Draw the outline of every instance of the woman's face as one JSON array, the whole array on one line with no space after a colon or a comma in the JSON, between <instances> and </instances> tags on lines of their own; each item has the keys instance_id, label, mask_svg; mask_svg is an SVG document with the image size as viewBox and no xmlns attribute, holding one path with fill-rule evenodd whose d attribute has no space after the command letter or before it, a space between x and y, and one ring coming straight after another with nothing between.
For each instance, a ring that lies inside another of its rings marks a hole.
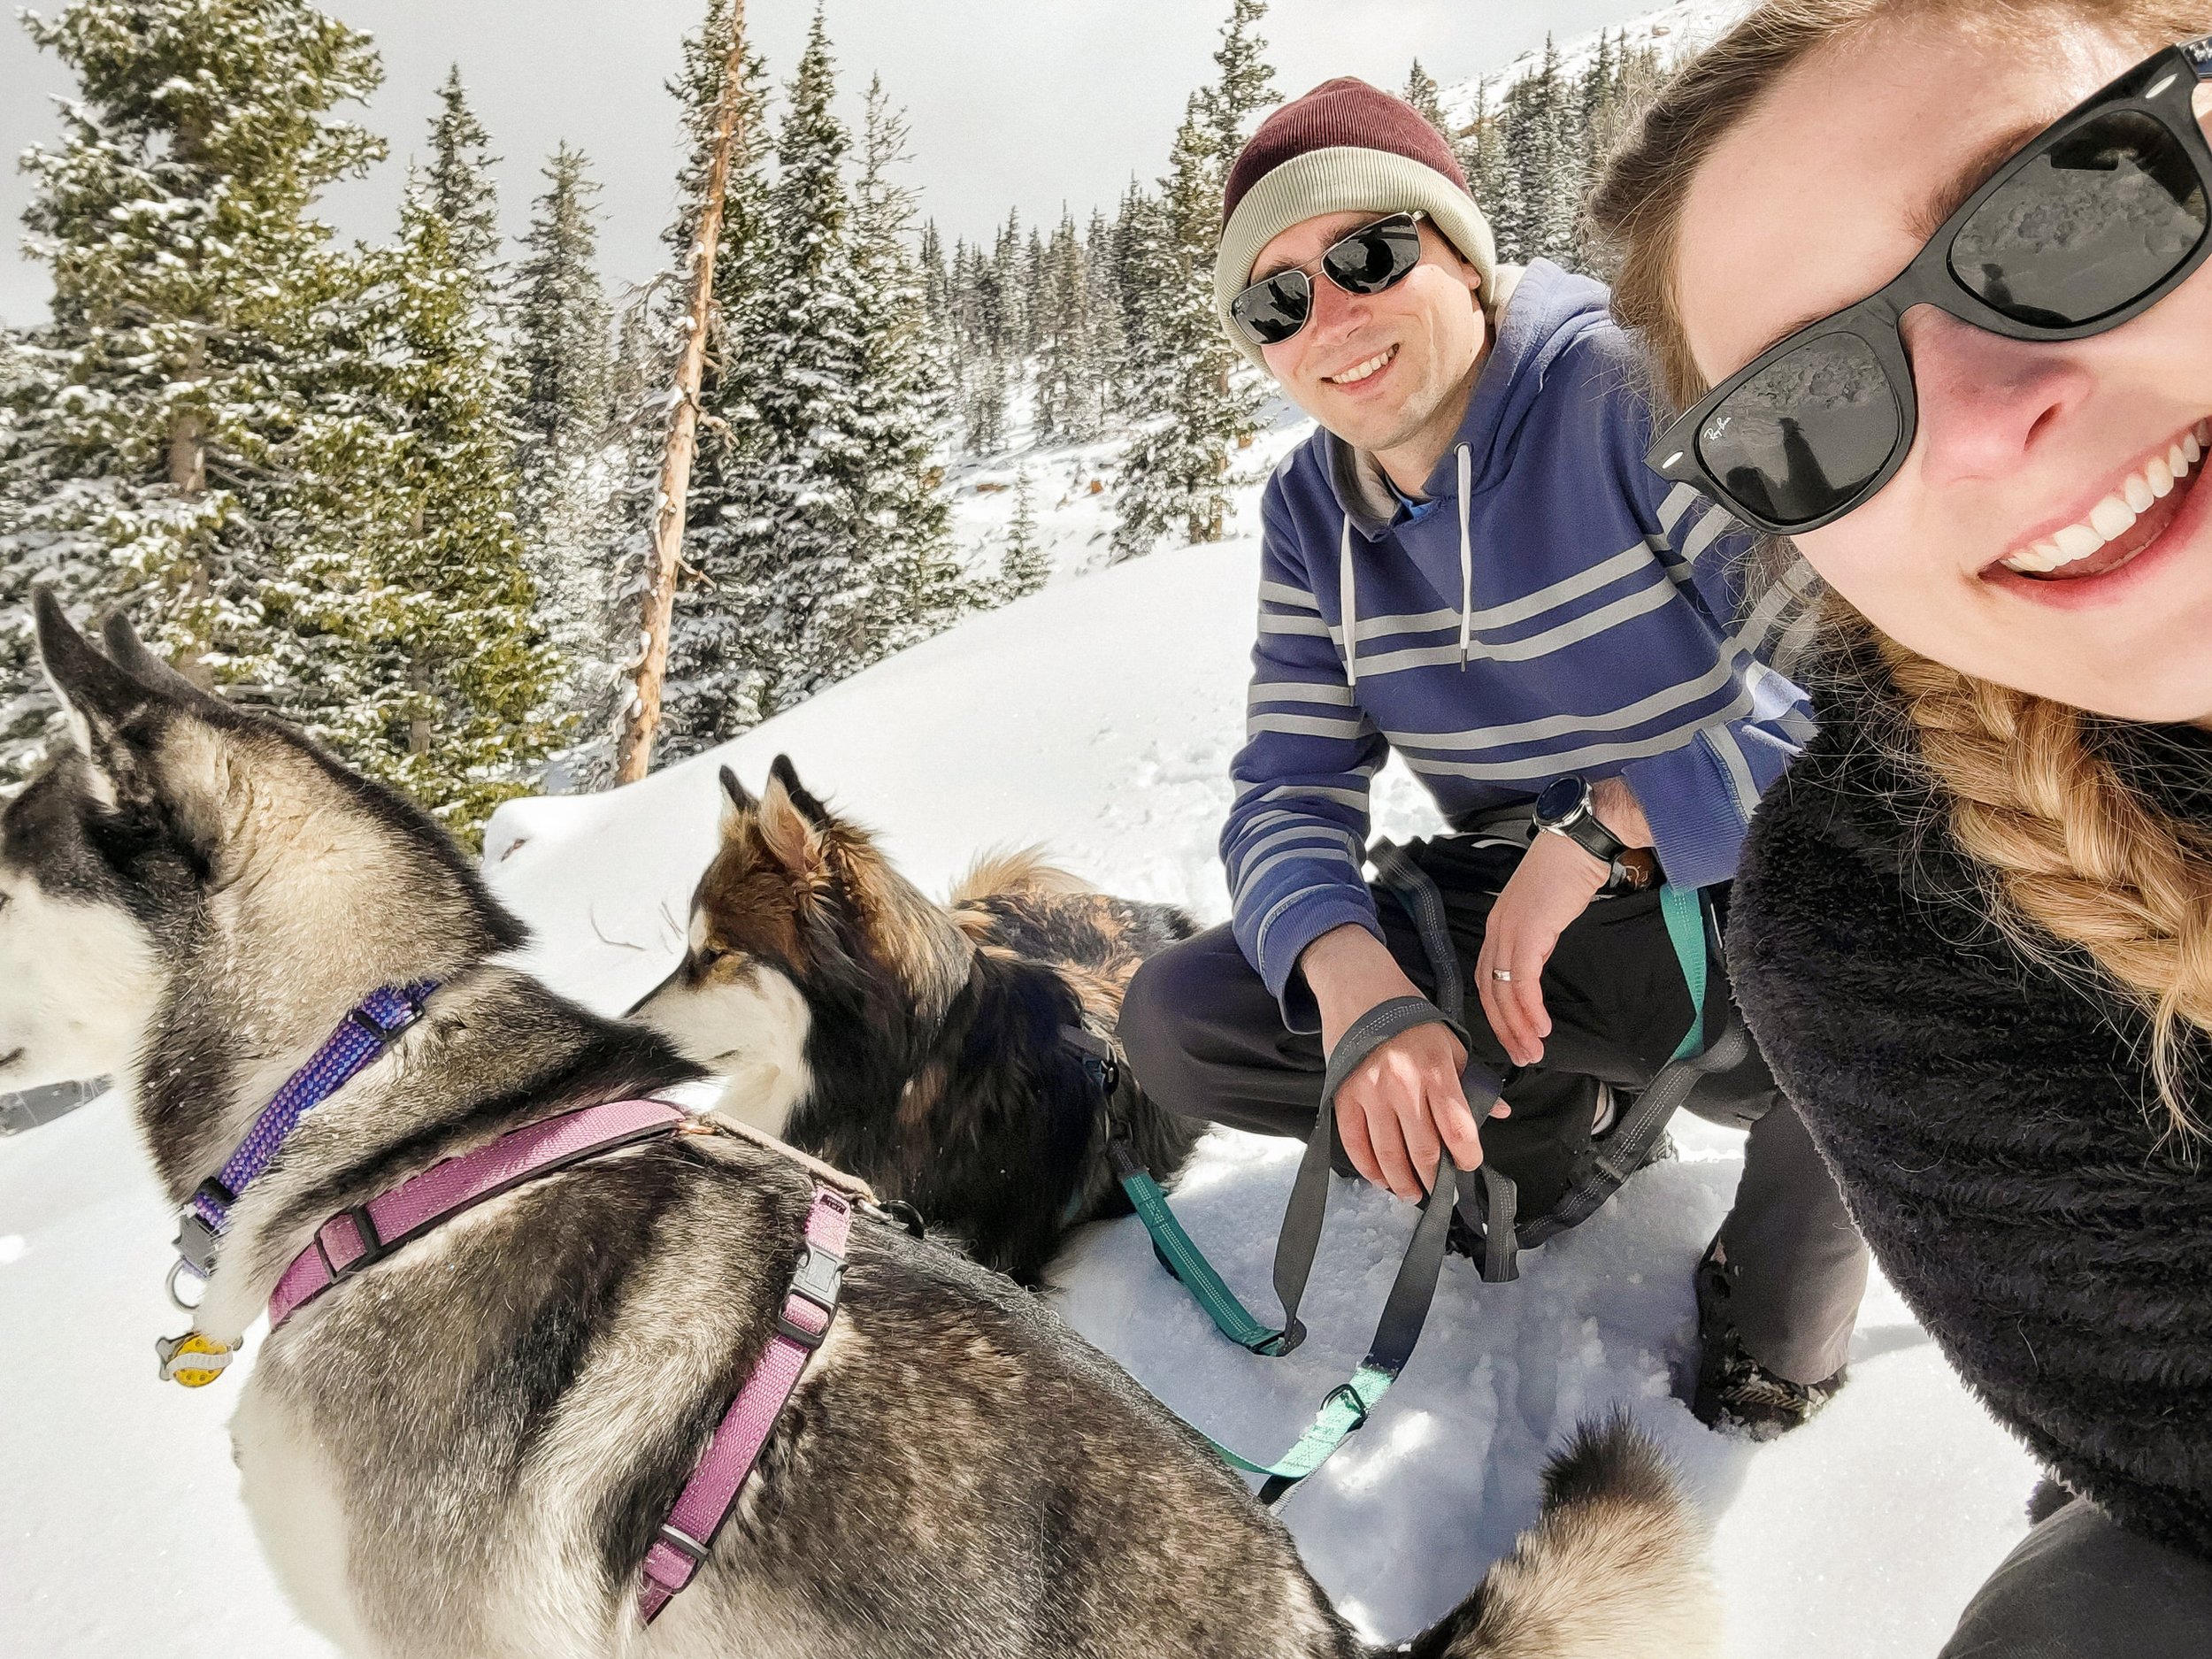
<instances>
[{"instance_id":1,"label":"woman's face","mask_svg":"<svg viewBox=\"0 0 2212 1659\"><path fill-rule=\"evenodd\" d=\"M1901 470L1870 502L1796 542L1820 575L1893 639L1966 673L2100 712L2142 721L2212 721L2212 489L2198 488L2212 409L2212 264L2145 314L2108 334L2072 342L2026 342L1994 336L1924 305L1903 321L1920 405L1917 438ZM1699 368L1716 384L1793 328L1866 296L1903 270L1940 220L2019 144L2147 53L2082 27L2055 31L2032 50L1950 26L1924 22L1893 27L1801 61L1715 150L1693 181L1682 221L1676 275L1683 322ZM2097 551L2042 573L2015 567L2041 562L2038 543L2078 550L2093 533ZM2178 449L2188 472L2157 494ZM2212 101L2200 89L2199 116L2212 119Z\"/></svg>"}]
</instances>

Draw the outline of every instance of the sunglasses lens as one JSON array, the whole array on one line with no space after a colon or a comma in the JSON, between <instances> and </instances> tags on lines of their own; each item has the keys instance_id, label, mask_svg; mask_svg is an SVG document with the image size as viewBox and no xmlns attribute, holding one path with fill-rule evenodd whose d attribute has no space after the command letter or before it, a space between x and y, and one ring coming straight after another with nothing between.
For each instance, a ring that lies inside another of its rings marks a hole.
<instances>
[{"instance_id":1,"label":"sunglasses lens","mask_svg":"<svg viewBox=\"0 0 2212 1659\"><path fill-rule=\"evenodd\" d=\"M1743 505L1770 523L1786 527L1809 523L1844 507L1878 476L1895 449L1902 426L1898 402L1872 347L1854 334L1839 333L1820 335L1778 360L1740 388L1707 418L1698 435L1699 456L1707 468Z\"/></svg>"},{"instance_id":2,"label":"sunglasses lens","mask_svg":"<svg viewBox=\"0 0 2212 1659\"><path fill-rule=\"evenodd\" d=\"M1302 271L1286 270L1248 288L1231 303L1231 315L1248 337L1263 347L1289 339L1303 326L1310 312L1311 289L1310 281Z\"/></svg>"},{"instance_id":3,"label":"sunglasses lens","mask_svg":"<svg viewBox=\"0 0 2212 1659\"><path fill-rule=\"evenodd\" d=\"M1419 263L1421 246L1417 223L1402 216L1367 227L1333 245L1323 257L1323 271L1336 285L1353 295L1370 296L1384 291L1403 279Z\"/></svg>"},{"instance_id":4,"label":"sunglasses lens","mask_svg":"<svg viewBox=\"0 0 2212 1659\"><path fill-rule=\"evenodd\" d=\"M2031 162L1978 209L1954 239L1948 260L1956 280L1994 310L2024 324L2054 327L2078 326L2128 305L2156 288L2188 259L2206 234L2208 211L2203 182L2178 139L2162 123L2138 111L2106 112L2070 133Z\"/></svg>"}]
</instances>

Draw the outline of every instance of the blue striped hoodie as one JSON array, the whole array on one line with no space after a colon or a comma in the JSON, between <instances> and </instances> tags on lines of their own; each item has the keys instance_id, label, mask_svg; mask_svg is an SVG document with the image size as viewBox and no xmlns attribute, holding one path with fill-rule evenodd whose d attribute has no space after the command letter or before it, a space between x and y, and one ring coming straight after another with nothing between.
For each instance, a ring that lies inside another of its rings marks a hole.
<instances>
[{"instance_id":1,"label":"blue striped hoodie","mask_svg":"<svg viewBox=\"0 0 2212 1659\"><path fill-rule=\"evenodd\" d=\"M1454 821L1529 800L1557 776L1624 777L1645 809L1669 880L1700 887L1731 878L1754 804L1812 732L1802 692L1760 660L1765 636L1791 587L1739 617L1747 532L1714 503L1645 467L1650 423L1633 347L1609 318L1602 286L1540 261L1521 275L1455 440L1428 482L1425 500L1379 522L1362 505L1349 448L1323 429L1284 460L1263 496L1263 572L1246 742L1233 764L1234 803L1221 838L1239 943L1297 1026L1313 1023L1302 980L1286 997L1297 956L1314 938L1346 922L1380 931L1362 872L1371 780L1394 748Z\"/></svg>"}]
</instances>

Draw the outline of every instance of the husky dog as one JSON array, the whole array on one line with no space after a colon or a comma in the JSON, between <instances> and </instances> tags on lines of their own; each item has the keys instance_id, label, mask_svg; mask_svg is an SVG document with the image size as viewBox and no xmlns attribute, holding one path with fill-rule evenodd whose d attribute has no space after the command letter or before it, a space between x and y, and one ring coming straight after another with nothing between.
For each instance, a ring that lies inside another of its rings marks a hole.
<instances>
[{"instance_id":1,"label":"husky dog","mask_svg":"<svg viewBox=\"0 0 2212 1659\"><path fill-rule=\"evenodd\" d=\"M1340 1659L1370 1654L1300 1565L1287 1535L1188 1430L1027 1294L958 1256L872 1223L855 1226L841 1315L773 1429L756 1473L689 1587L648 1631L637 1612L641 1561L727 1404L764 1350L799 1255L813 1187L794 1164L738 1138L682 1134L638 1144L511 1190L365 1266L274 1331L245 1381L232 1428L244 1496L279 1577L304 1618L349 1654L382 1659L729 1659L1286 1655ZM657 1033L595 1017L495 960L525 936L431 819L272 722L230 710L159 665L119 624L96 650L43 593L35 602L40 647L79 743L0 814L0 1089L111 1071L174 1201L217 1169L265 1101L373 988L436 980L422 1018L311 1112L234 1207L196 1327L218 1343L239 1340L319 1222L448 1157L556 1112L665 1088L697 1074ZM1647 1442L1618 1423L1586 1432L1553 1466L1543 1517L1479 1592L1410 1649L1435 1659L1678 1659L1714 1652L1715 1622L1696 1520Z\"/></svg>"},{"instance_id":2,"label":"husky dog","mask_svg":"<svg viewBox=\"0 0 2212 1659\"><path fill-rule=\"evenodd\" d=\"M1110 1139L1126 1139L1156 1179L1170 1180L1187 1159L1199 1127L1156 1106L1122 1065L1101 1069L1067 1038L1071 1027L1111 1044L1127 982L1143 958L1195 930L1180 910L1106 896L1028 853L987 857L955 887L949 909L933 903L891 866L868 833L807 792L787 757L777 757L763 796L753 798L726 767L720 848L693 896L686 956L668 979L630 1010L732 1083L724 1109L867 1181L881 1194L905 1202L985 1264L1033 1286L1070 1225L1129 1210L1105 1154Z\"/></svg>"}]
</instances>

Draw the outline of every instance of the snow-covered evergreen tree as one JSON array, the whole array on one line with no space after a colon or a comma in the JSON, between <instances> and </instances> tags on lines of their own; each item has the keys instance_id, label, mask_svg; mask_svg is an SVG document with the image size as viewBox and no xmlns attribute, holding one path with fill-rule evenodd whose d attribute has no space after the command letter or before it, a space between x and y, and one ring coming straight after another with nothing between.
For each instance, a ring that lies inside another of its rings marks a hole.
<instances>
[{"instance_id":1,"label":"snow-covered evergreen tree","mask_svg":"<svg viewBox=\"0 0 2212 1659\"><path fill-rule=\"evenodd\" d=\"M368 255L372 285L334 311L327 352L307 371L310 389L345 402L350 414L316 433L296 493L303 531L266 603L283 628L278 657L310 727L356 765L401 787L464 835L476 831L498 801L528 791L556 734L543 719L557 662L534 622L536 595L514 518L513 445L483 302L483 273L463 256L428 180L411 178L396 246Z\"/></svg>"},{"instance_id":2,"label":"snow-covered evergreen tree","mask_svg":"<svg viewBox=\"0 0 2212 1659\"><path fill-rule=\"evenodd\" d=\"M1221 43L1213 56L1217 73L1214 83L1201 93L1200 114L1217 166L1224 174L1248 133L1251 117L1275 101L1272 69L1264 58L1267 42L1255 33L1267 12L1267 0L1233 0L1232 12L1223 27Z\"/></svg>"},{"instance_id":3,"label":"snow-covered evergreen tree","mask_svg":"<svg viewBox=\"0 0 2212 1659\"><path fill-rule=\"evenodd\" d=\"M548 188L535 201L508 305L513 326L511 419L517 434L517 520L540 596L539 617L566 671L555 695L556 710L572 723L594 719L605 712L618 666L612 611L612 550L620 535L616 495L620 467L619 447L611 444L610 412L614 384L610 310L596 267L595 185L583 153L563 143L542 169Z\"/></svg>"},{"instance_id":4,"label":"snow-covered evergreen tree","mask_svg":"<svg viewBox=\"0 0 2212 1659\"><path fill-rule=\"evenodd\" d=\"M458 266L488 276L497 263L501 246L495 170L501 157L489 154L489 135L469 104L457 62L439 91L439 111L433 120L424 188L432 208L445 218L452 257Z\"/></svg>"},{"instance_id":5,"label":"snow-covered evergreen tree","mask_svg":"<svg viewBox=\"0 0 2212 1659\"><path fill-rule=\"evenodd\" d=\"M1014 507L1001 558L995 595L1001 603L1010 603L1042 588L1051 572L1049 556L1040 537L1028 472L1018 472L1014 488Z\"/></svg>"},{"instance_id":6,"label":"snow-covered evergreen tree","mask_svg":"<svg viewBox=\"0 0 2212 1659\"><path fill-rule=\"evenodd\" d=\"M1119 406L1119 384L1126 374L1128 353L1121 296L1116 227L1102 210L1094 209L1084 241L1085 279L1090 301L1089 328L1096 398L1102 424L1108 412Z\"/></svg>"},{"instance_id":7,"label":"snow-covered evergreen tree","mask_svg":"<svg viewBox=\"0 0 2212 1659\"><path fill-rule=\"evenodd\" d=\"M1259 397L1257 377L1223 336L1213 310L1211 273L1225 175L1253 119L1272 97L1271 75L1255 27L1266 12L1265 0L1234 0L1215 58L1218 75L1212 85L1191 95L1155 208L1135 191L1126 204L1122 277L1132 319L1126 333L1133 365L1130 396L1145 421L1125 455L1113 543L1117 558L1148 552L1162 534L1177 530L1192 543L1218 540L1225 527L1230 449L1252 434Z\"/></svg>"},{"instance_id":8,"label":"snow-covered evergreen tree","mask_svg":"<svg viewBox=\"0 0 2212 1659\"><path fill-rule=\"evenodd\" d=\"M26 14L29 32L77 75L82 95L63 106L65 138L24 157L35 180L28 249L55 273L50 321L32 343L12 448L12 507L0 567L17 586L29 569L60 572L68 595L125 607L153 645L203 682L257 681L269 676L275 643L264 608L265 589L288 562L271 529L284 514L290 457L325 414L296 391L293 365L318 356L317 321L359 278L309 209L325 186L362 171L383 152L379 140L332 111L372 92L380 73L368 39L299 0L183 5L158 0L75 0L50 21ZM0 595L0 705L15 710L18 733L33 725L25 607ZM16 739L14 765L35 764L43 746L35 734Z\"/></svg>"},{"instance_id":9,"label":"snow-covered evergreen tree","mask_svg":"<svg viewBox=\"0 0 2212 1659\"><path fill-rule=\"evenodd\" d=\"M1093 311L1087 263L1071 214L1065 213L1044 254L1035 311L1038 344L1035 401L1037 434L1041 442L1087 441L1096 435L1102 417L1099 380L1093 339Z\"/></svg>"},{"instance_id":10,"label":"snow-covered evergreen tree","mask_svg":"<svg viewBox=\"0 0 2212 1659\"><path fill-rule=\"evenodd\" d=\"M1416 58L1411 64L1402 96L1444 139L1472 188L1478 165L1479 140L1472 134L1455 130L1442 104L1440 86Z\"/></svg>"},{"instance_id":11,"label":"snow-covered evergreen tree","mask_svg":"<svg viewBox=\"0 0 2212 1659\"><path fill-rule=\"evenodd\" d=\"M949 508L935 454L947 370L929 312L927 273L913 246L914 192L897 177L909 157L906 119L889 101L878 76L866 91L858 174L853 192L851 275L857 321L857 379L854 388L855 431L861 442L854 516L862 569L876 596L876 613L868 630L872 654L894 650L941 631L973 601L951 552ZM850 668L826 664L832 680Z\"/></svg>"},{"instance_id":12,"label":"snow-covered evergreen tree","mask_svg":"<svg viewBox=\"0 0 2212 1659\"><path fill-rule=\"evenodd\" d=\"M970 357L964 365L960 411L964 448L972 455L993 454L1005 444L1008 411L1008 373L1004 360L996 351L986 349L980 357Z\"/></svg>"}]
</instances>

